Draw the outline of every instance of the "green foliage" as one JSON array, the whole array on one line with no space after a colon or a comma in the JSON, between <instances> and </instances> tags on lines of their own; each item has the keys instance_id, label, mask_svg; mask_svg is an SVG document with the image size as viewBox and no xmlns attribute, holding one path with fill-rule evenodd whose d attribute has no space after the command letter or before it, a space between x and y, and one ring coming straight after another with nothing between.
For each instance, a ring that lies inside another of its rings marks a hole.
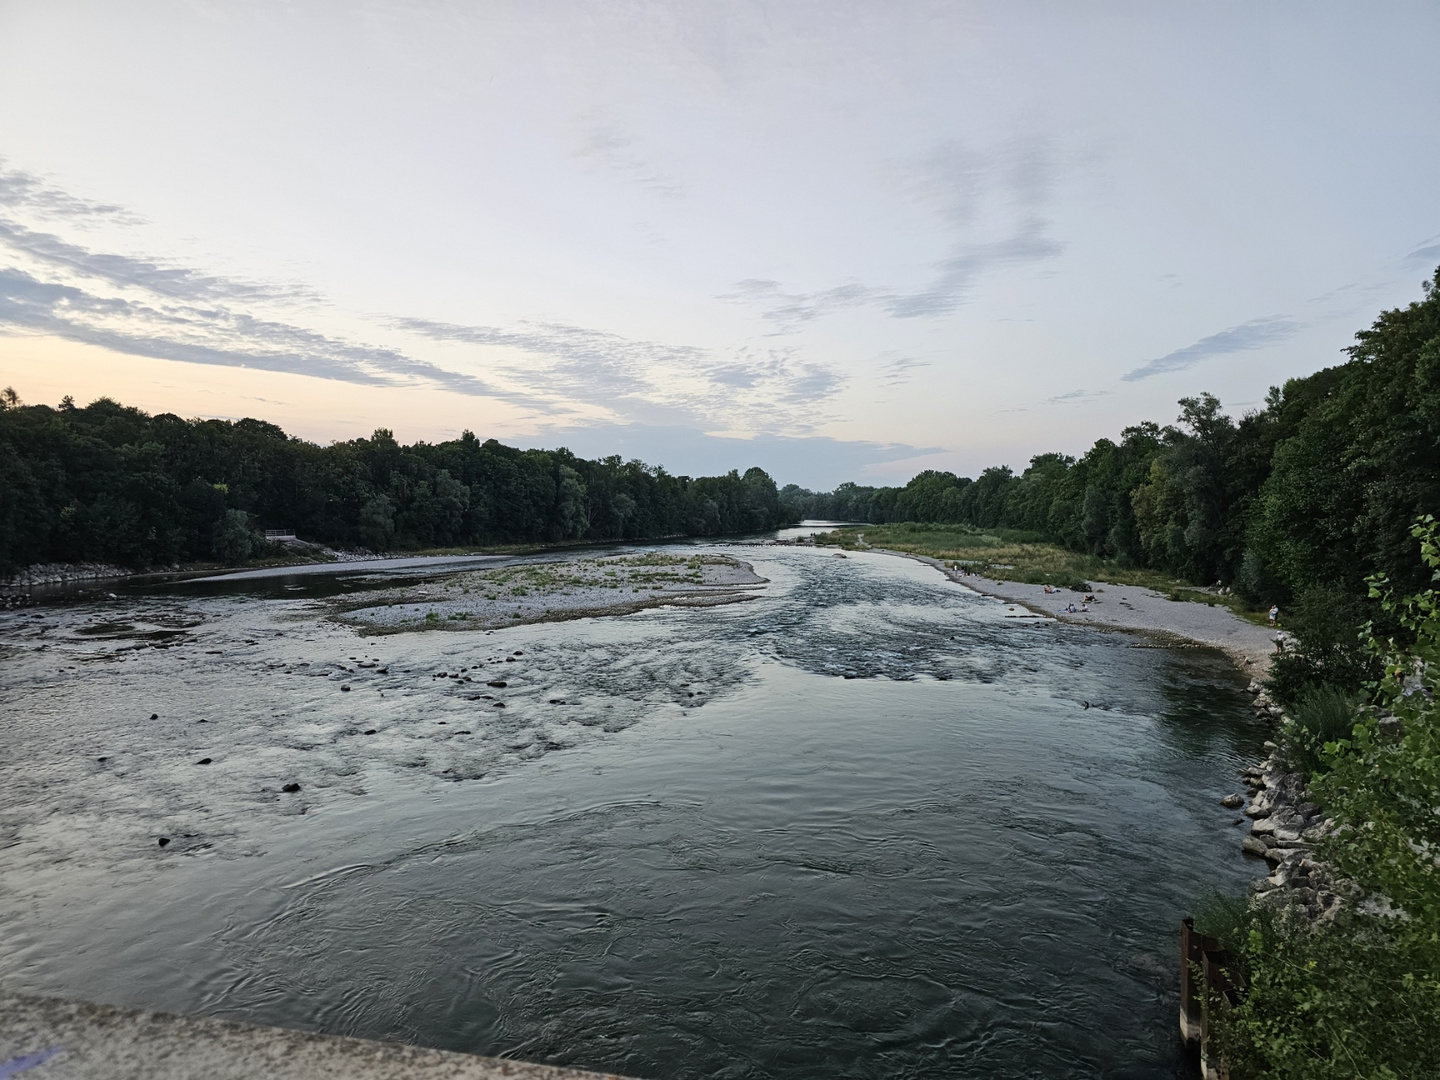
<instances>
[{"instance_id":1,"label":"green foliage","mask_svg":"<svg viewBox=\"0 0 1440 1080\"><path fill-rule=\"evenodd\" d=\"M1284 705L1295 707L1309 691L1326 686L1353 696L1381 678L1381 658L1367 646L1368 627L1375 607L1334 583L1319 583L1304 589L1291 612L1282 614L1282 621L1293 640L1285 652L1273 659L1269 679L1271 694Z\"/></svg>"},{"instance_id":2,"label":"green foliage","mask_svg":"<svg viewBox=\"0 0 1440 1080\"><path fill-rule=\"evenodd\" d=\"M1436 965L1440 958L1432 941L1418 941L1395 917L1355 914L1313 929L1300 917L1253 908L1244 914L1241 961L1247 977L1246 998L1221 1024L1218 1040L1233 1080L1429 1080L1440 1057L1440 980Z\"/></svg>"},{"instance_id":3,"label":"green foliage","mask_svg":"<svg viewBox=\"0 0 1440 1080\"><path fill-rule=\"evenodd\" d=\"M1211 891L1198 898L1192 906L1192 917L1195 929L1201 934L1217 938L1227 951L1237 955L1243 948L1249 931L1249 914L1246 900L1243 896L1239 897Z\"/></svg>"},{"instance_id":4,"label":"green foliage","mask_svg":"<svg viewBox=\"0 0 1440 1080\"><path fill-rule=\"evenodd\" d=\"M1250 908L1227 940L1242 940L1238 953L1247 982L1246 999L1225 1019L1221 1033L1223 1051L1235 1079L1433 1078L1440 1055L1440 769L1440 723L1435 695L1440 686L1440 596L1433 587L1399 600L1378 574L1370 588L1405 636L1373 637L1369 646L1382 660L1384 673L1372 707L1350 711L1345 725L1336 690L1327 699L1314 692L1302 699L1295 720L1313 728L1312 739L1332 735L1320 751L1326 770L1313 776L1311 789L1337 827L1320 846L1320 855L1360 891L1365 901L1332 921L1313 927L1293 913ZM1411 530L1433 581L1440 581L1440 527L1429 515Z\"/></svg>"},{"instance_id":5,"label":"green foliage","mask_svg":"<svg viewBox=\"0 0 1440 1080\"><path fill-rule=\"evenodd\" d=\"M258 529L289 527L305 540L382 550L613 540L765 531L789 522L772 479L760 469L692 479L617 457L588 462L563 449L522 451L467 433L450 443L401 445L383 428L371 437L323 447L291 437L264 421L185 420L169 414L153 416L103 398L84 408L24 406L14 394L0 394L0 576L37 561L103 561L138 567L195 561L241 562L267 550Z\"/></svg>"},{"instance_id":6,"label":"green foliage","mask_svg":"<svg viewBox=\"0 0 1440 1080\"><path fill-rule=\"evenodd\" d=\"M1276 415L1284 437L1277 443L1270 475L1262 487L1251 536L1283 582L1297 590L1312 582L1332 581L1362 596L1366 576L1381 572L1406 593L1422 588L1428 576L1415 558L1407 529L1416 518L1440 508L1440 297L1440 270L1421 302L1383 313L1369 330L1359 333L1348 364L1287 384Z\"/></svg>"},{"instance_id":7,"label":"green foliage","mask_svg":"<svg viewBox=\"0 0 1440 1080\"><path fill-rule=\"evenodd\" d=\"M1325 749L1331 772L1315 781L1315 791L1342 829L1326 853L1341 871L1365 888L1381 894L1409 915L1406 925L1426 928L1436 960L1435 977L1440 978L1440 758L1440 723L1435 696L1440 687L1440 596L1433 587L1401 601L1389 590L1383 577L1372 578L1372 590L1414 640L1404 648L1393 639L1375 640L1373 647L1385 657L1385 675L1378 688L1377 706L1357 724L1351 739L1340 740ZM1440 526L1429 515L1412 530L1421 541L1423 560L1440 582Z\"/></svg>"},{"instance_id":8,"label":"green foliage","mask_svg":"<svg viewBox=\"0 0 1440 1080\"><path fill-rule=\"evenodd\" d=\"M1324 771L1327 767L1324 751L1327 744L1333 744L1351 736L1364 697L1346 692L1331 685L1323 684L1306 689L1292 707L1289 720L1280 730L1280 744L1290 768L1308 775Z\"/></svg>"}]
</instances>

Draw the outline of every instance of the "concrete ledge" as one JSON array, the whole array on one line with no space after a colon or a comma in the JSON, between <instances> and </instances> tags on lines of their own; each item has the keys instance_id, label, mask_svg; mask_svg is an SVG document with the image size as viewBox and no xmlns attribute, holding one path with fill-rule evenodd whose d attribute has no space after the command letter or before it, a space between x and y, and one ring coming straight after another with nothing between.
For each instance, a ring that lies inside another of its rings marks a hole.
<instances>
[{"instance_id":1,"label":"concrete ledge","mask_svg":"<svg viewBox=\"0 0 1440 1080\"><path fill-rule=\"evenodd\" d=\"M361 1039L331 1036L203 1018L185 1017L0 992L0 1078L21 1077L28 1080L256 1080L464 1080L625 1080L615 1076Z\"/></svg>"}]
</instances>

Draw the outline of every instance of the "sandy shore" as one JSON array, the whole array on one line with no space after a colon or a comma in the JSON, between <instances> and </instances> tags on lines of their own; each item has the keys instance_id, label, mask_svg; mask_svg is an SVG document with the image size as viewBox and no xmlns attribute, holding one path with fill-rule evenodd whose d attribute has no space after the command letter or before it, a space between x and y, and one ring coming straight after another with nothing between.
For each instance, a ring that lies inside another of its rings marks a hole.
<instances>
[{"instance_id":1,"label":"sandy shore","mask_svg":"<svg viewBox=\"0 0 1440 1080\"><path fill-rule=\"evenodd\" d=\"M1248 672L1263 678L1274 650L1273 631L1240 618L1220 603L1214 606L1188 601L1172 601L1162 594L1136 586L1094 582L1096 600L1083 612L1069 613L1064 609L1073 602L1078 609L1082 595L1066 590L1047 594L1041 586L964 574L949 568L938 559L901 552L885 551L936 566L952 580L975 591L1019 605L1036 617L1050 617L1062 621L1148 633L1169 643L1197 643L1222 650Z\"/></svg>"}]
</instances>

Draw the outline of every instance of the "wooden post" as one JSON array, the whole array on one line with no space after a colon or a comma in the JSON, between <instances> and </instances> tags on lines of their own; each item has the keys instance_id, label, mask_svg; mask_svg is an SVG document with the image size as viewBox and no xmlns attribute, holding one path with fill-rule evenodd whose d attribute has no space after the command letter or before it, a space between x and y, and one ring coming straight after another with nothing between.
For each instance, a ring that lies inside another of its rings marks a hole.
<instances>
[{"instance_id":1,"label":"wooden post","mask_svg":"<svg viewBox=\"0 0 1440 1080\"><path fill-rule=\"evenodd\" d=\"M1192 918L1182 920L1180 940L1180 1030L1183 1041L1187 1044L1198 1044L1201 1040L1203 1016L1203 986L1198 984L1198 969L1203 959L1206 937L1195 932Z\"/></svg>"},{"instance_id":2,"label":"wooden post","mask_svg":"<svg viewBox=\"0 0 1440 1080\"><path fill-rule=\"evenodd\" d=\"M1215 1010L1227 1010L1235 1004L1237 996L1229 971L1230 957L1215 939L1205 939L1215 946L1203 949L1201 964L1203 979L1203 1006L1200 1053L1202 1077L1206 1080L1228 1080L1228 1071L1222 1058L1211 1042L1211 1026Z\"/></svg>"},{"instance_id":3,"label":"wooden post","mask_svg":"<svg viewBox=\"0 0 1440 1080\"><path fill-rule=\"evenodd\" d=\"M1181 974L1180 1031L1187 1048L1198 1046L1202 1078L1206 1080L1228 1080L1228 1069L1211 1039L1212 1025L1217 1013L1227 1012L1241 1004L1244 987L1243 975L1235 968L1236 958L1229 954L1218 939L1195 932L1192 918L1185 918L1181 926Z\"/></svg>"}]
</instances>

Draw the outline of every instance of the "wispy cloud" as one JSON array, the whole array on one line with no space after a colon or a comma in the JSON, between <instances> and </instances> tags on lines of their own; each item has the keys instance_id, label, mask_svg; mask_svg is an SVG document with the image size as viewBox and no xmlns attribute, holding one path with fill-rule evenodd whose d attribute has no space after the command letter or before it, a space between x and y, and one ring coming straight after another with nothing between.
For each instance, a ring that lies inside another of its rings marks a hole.
<instances>
[{"instance_id":1,"label":"wispy cloud","mask_svg":"<svg viewBox=\"0 0 1440 1080\"><path fill-rule=\"evenodd\" d=\"M526 382L540 392L575 396L633 419L664 411L711 427L734 424L738 412L758 428L800 425L819 419L814 412L843 386L843 376L823 366L799 359L792 350L740 350L725 358L697 346L667 344L557 323L524 323L512 328L466 325L403 317L394 321L398 328L436 340L515 351L524 356ZM503 368L503 358L491 361Z\"/></svg>"},{"instance_id":2,"label":"wispy cloud","mask_svg":"<svg viewBox=\"0 0 1440 1080\"><path fill-rule=\"evenodd\" d=\"M1060 394L1044 399L1043 404L1050 405L1062 405L1077 404L1103 397L1108 395L1109 391L1077 389L1072 391Z\"/></svg>"},{"instance_id":3,"label":"wispy cloud","mask_svg":"<svg viewBox=\"0 0 1440 1080\"><path fill-rule=\"evenodd\" d=\"M42 217L63 219L72 222L102 219L127 224L139 224L141 219L119 206L78 198L48 183L41 178L26 171L7 168L0 158L0 207L23 208Z\"/></svg>"},{"instance_id":4,"label":"wispy cloud","mask_svg":"<svg viewBox=\"0 0 1440 1080\"><path fill-rule=\"evenodd\" d=\"M34 231L0 216L0 243L41 263L72 274L120 288L136 288L167 297L197 302L291 298L301 291L297 287L255 284L203 273L183 266L165 265L157 260L93 251L52 234Z\"/></svg>"},{"instance_id":5,"label":"wispy cloud","mask_svg":"<svg viewBox=\"0 0 1440 1080\"><path fill-rule=\"evenodd\" d=\"M1301 324L1286 317L1275 315L1255 319L1208 336L1190 345L1149 361L1122 376L1122 381L1130 382L1139 381L1159 374L1186 369L1211 358L1265 348L1279 343L1289 338L1301 328Z\"/></svg>"},{"instance_id":6,"label":"wispy cloud","mask_svg":"<svg viewBox=\"0 0 1440 1080\"><path fill-rule=\"evenodd\" d=\"M1043 235L1048 223L1039 217L1020 222L1014 234L997 241L977 244L957 243L953 254L938 265L939 272L931 284L915 292L888 297L884 306L891 315L902 319L947 314L963 304L973 286L983 277L1004 268L1054 257L1063 252L1064 244Z\"/></svg>"},{"instance_id":7,"label":"wispy cloud","mask_svg":"<svg viewBox=\"0 0 1440 1080\"><path fill-rule=\"evenodd\" d=\"M276 371L367 385L423 385L515 404L538 416L557 418L604 415L611 423L690 424L707 430L806 432L827 419L826 407L846 380L830 366L805 359L796 347L744 347L723 351L641 339L559 322L521 322L510 326L468 325L416 318L390 318L378 330L383 346L305 325L322 315L329 324L347 320L315 294L292 285L243 281L155 257L101 250L64 233L66 214L84 218L124 214L119 208L73 198L13 169L0 175L0 332L44 334L131 354L176 361ZM438 344L463 347L457 371L425 357L440 352ZM51 229L36 229L29 220L40 206L59 222Z\"/></svg>"},{"instance_id":8,"label":"wispy cloud","mask_svg":"<svg viewBox=\"0 0 1440 1080\"><path fill-rule=\"evenodd\" d=\"M852 281L813 291L787 291L780 282L769 279L746 279L718 299L760 307L760 316L775 325L778 333L794 333L805 323L840 310L871 305L898 319L946 315L964 304L975 287L985 276L1013 267L1040 262L1061 255L1065 244L1051 235L1047 212L1056 170L1053 150L1047 139L1020 140L987 154L958 144L945 144L923 159L896 167L899 194L924 205L950 235L947 254L931 266L931 280L917 288L907 289Z\"/></svg>"},{"instance_id":9,"label":"wispy cloud","mask_svg":"<svg viewBox=\"0 0 1440 1080\"><path fill-rule=\"evenodd\" d=\"M836 311L884 300L890 293L886 290L852 282L811 293L786 293L779 282L767 279L747 279L736 284L733 291L717 297L723 301L759 305L762 318L774 323L785 333L792 332L802 324Z\"/></svg>"},{"instance_id":10,"label":"wispy cloud","mask_svg":"<svg viewBox=\"0 0 1440 1080\"><path fill-rule=\"evenodd\" d=\"M611 124L596 124L588 127L584 138L573 156L598 162L616 173L626 180L654 194L670 199L683 197L685 191L682 185L653 167L636 152L634 140Z\"/></svg>"},{"instance_id":11,"label":"wispy cloud","mask_svg":"<svg viewBox=\"0 0 1440 1080\"><path fill-rule=\"evenodd\" d=\"M901 385L910 381L914 371L930 366L930 362L907 357L898 357L885 360L880 366L881 380L885 385L893 387Z\"/></svg>"},{"instance_id":12,"label":"wispy cloud","mask_svg":"<svg viewBox=\"0 0 1440 1080\"><path fill-rule=\"evenodd\" d=\"M1435 236L1424 241L1404 257L1405 264L1410 265L1421 265L1432 270L1440 261L1440 236Z\"/></svg>"},{"instance_id":13,"label":"wispy cloud","mask_svg":"<svg viewBox=\"0 0 1440 1080\"><path fill-rule=\"evenodd\" d=\"M0 268L0 330L40 333L133 355L186 362L277 371L367 385L394 385L418 379L457 393L515 399L519 396L472 376L450 371L392 350L348 342L301 327L217 308L199 309L181 305L158 307L121 298L99 296L76 286L40 280L17 268Z\"/></svg>"}]
</instances>

